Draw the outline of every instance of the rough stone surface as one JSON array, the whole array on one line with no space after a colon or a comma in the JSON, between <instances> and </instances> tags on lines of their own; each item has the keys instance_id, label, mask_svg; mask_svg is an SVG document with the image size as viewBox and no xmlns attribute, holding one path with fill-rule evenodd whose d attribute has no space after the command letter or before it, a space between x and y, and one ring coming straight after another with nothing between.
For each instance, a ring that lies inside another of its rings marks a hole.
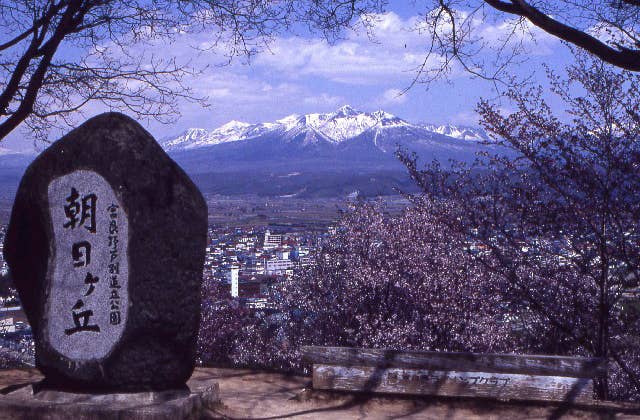
<instances>
[{"instance_id":1,"label":"rough stone surface","mask_svg":"<svg viewBox=\"0 0 640 420\"><path fill-rule=\"evenodd\" d=\"M23 385L0 397L0 419L18 419L45 420L88 419L114 420L125 419L148 420L201 419L204 410L214 408L219 402L219 387L215 383L207 388L194 391L185 390L132 393L93 394L71 393L52 390L38 390L37 385Z\"/></svg>"},{"instance_id":2,"label":"rough stone surface","mask_svg":"<svg viewBox=\"0 0 640 420\"><path fill-rule=\"evenodd\" d=\"M196 338L199 320L200 290L207 231L207 208L202 195L183 171L139 124L124 115L109 112L91 119L50 146L26 170L17 193L4 246L5 255L36 340L36 364L50 385L72 389L92 390L158 390L178 388L190 377L194 367ZM104 265L115 261L104 224L112 215L107 207L117 203L118 241L115 260L121 263L117 281L120 287L117 301L107 300L113 288L109 286L112 268ZM91 192L96 194L95 225L91 216ZM119 312L120 324L106 324L113 311ZM91 244L90 261L86 261L88 250L81 243L86 240ZM98 325L100 331L84 329L77 331L72 328ZM64 206L76 203L68 211L78 217L69 217ZM73 220L72 226L57 226ZM95 313L85 318L87 309Z\"/></svg>"}]
</instances>

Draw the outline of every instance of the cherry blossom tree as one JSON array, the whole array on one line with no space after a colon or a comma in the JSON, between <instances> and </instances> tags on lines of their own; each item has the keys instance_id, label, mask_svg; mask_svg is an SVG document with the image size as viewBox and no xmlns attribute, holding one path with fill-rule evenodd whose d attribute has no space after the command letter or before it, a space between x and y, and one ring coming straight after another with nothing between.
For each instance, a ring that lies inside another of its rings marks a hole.
<instances>
[{"instance_id":1,"label":"cherry blossom tree","mask_svg":"<svg viewBox=\"0 0 640 420\"><path fill-rule=\"evenodd\" d=\"M300 365L295 348L289 346L285 336L289 324L282 322L283 315L269 311L250 310L240 305L237 299L232 298L229 292L229 287L206 275L202 291L201 320L198 338L198 358L200 363L206 365L277 369L287 371L298 370Z\"/></svg>"},{"instance_id":2,"label":"cherry blossom tree","mask_svg":"<svg viewBox=\"0 0 640 420\"><path fill-rule=\"evenodd\" d=\"M202 290L201 313L201 319L198 340L198 358L200 363L211 365L235 365L236 344L242 337L243 327L252 322L249 313L232 300L229 293L222 284L217 283L211 278L205 277Z\"/></svg>"},{"instance_id":3,"label":"cherry blossom tree","mask_svg":"<svg viewBox=\"0 0 640 420\"><path fill-rule=\"evenodd\" d=\"M434 222L433 214L446 210L445 206L433 203L424 203L424 207L409 208L401 215L391 218L385 215L376 204L359 203L343 216L336 233L327 240L316 255L315 264L299 273L282 286L282 311L286 316L286 338L294 348L304 345L355 346L359 347L448 351L497 351L512 346L518 340L508 316L508 311L496 292L500 279L476 264L466 250L466 238L441 229Z\"/></svg>"},{"instance_id":4,"label":"cherry blossom tree","mask_svg":"<svg viewBox=\"0 0 640 420\"><path fill-rule=\"evenodd\" d=\"M297 370L301 370L300 347L306 345L356 346L379 348L475 351L499 351L517 347L519 326L509 316L508 303L501 301L498 292L500 279L476 264L465 249L468 244L464 237L441 229L434 222L433 216L422 207L409 208L401 215L390 219L376 204L355 203L341 220L336 233L330 236L318 250L312 265L296 272L294 276L274 289L272 298L278 305L277 313L246 316L247 312L233 306L231 302L212 304L211 296L220 296L220 291L205 291L200 339L202 360L206 363L228 362L232 365ZM445 206L434 205L433 212L444 211ZM224 353L216 358L216 352Z\"/></svg>"},{"instance_id":5,"label":"cherry blossom tree","mask_svg":"<svg viewBox=\"0 0 640 420\"><path fill-rule=\"evenodd\" d=\"M451 213L434 214L436 224L468 236L487 251L474 256L486 270L504 279L508 287L500 291L503 297L524 309L519 315L526 323L533 319L551 325L559 334L558 346L542 350L557 353L595 356L610 360L610 375L598 379L597 393L600 398L637 398L640 394L640 366L638 362L638 334L640 327L636 305L628 298L627 289L638 284L640 201L640 76L617 69L578 53L575 65L570 66L565 77L548 72L552 93L566 105L565 116L557 116L544 98L544 88L512 89L507 93L517 111L506 115L495 105L483 100L478 107L482 124L508 152L479 158L473 166L458 164L446 169L435 163L422 170L418 169L415 157L401 152L401 158L424 193L422 200L445 200L453 204ZM532 344L539 338L530 334Z\"/></svg>"}]
</instances>

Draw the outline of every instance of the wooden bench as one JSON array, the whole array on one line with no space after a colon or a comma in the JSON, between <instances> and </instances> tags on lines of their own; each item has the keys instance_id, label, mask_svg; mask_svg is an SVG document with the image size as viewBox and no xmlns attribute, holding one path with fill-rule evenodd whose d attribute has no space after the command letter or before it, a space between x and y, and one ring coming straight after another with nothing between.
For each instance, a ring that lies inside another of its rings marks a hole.
<instances>
[{"instance_id":1,"label":"wooden bench","mask_svg":"<svg viewBox=\"0 0 640 420\"><path fill-rule=\"evenodd\" d=\"M303 362L313 365L313 389L400 394L475 397L496 398L502 400L531 400L577 402L587 403L593 401L593 378L607 369L601 359L593 358L529 355L439 352L417 351L398 351L378 349L308 346L302 348Z\"/></svg>"}]
</instances>

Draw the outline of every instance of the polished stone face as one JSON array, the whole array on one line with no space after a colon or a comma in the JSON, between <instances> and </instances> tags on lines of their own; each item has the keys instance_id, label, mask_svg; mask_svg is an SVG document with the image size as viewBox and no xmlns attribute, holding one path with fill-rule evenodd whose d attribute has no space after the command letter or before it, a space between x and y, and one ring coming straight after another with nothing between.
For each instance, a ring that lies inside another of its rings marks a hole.
<instances>
[{"instance_id":1,"label":"polished stone face","mask_svg":"<svg viewBox=\"0 0 640 420\"><path fill-rule=\"evenodd\" d=\"M128 297L128 217L109 183L94 171L77 170L54 179L48 186L49 213L52 224L53 237L48 276L50 279L45 311L46 335L53 348L71 360L83 361L103 359L120 340L127 321Z\"/></svg>"}]
</instances>

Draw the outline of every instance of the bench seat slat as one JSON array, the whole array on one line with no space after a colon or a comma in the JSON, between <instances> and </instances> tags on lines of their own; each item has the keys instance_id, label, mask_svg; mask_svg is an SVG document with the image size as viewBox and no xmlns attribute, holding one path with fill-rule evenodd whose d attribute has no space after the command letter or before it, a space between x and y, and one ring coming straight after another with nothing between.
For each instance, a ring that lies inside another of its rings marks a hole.
<instances>
[{"instance_id":1,"label":"bench seat slat","mask_svg":"<svg viewBox=\"0 0 640 420\"><path fill-rule=\"evenodd\" d=\"M345 366L314 364L313 373L313 389L374 392L380 393L495 398L503 400L519 399L524 400L587 402L592 401L593 383L592 379L549 376L477 372L431 370L427 369L384 368L368 366Z\"/></svg>"}]
</instances>

